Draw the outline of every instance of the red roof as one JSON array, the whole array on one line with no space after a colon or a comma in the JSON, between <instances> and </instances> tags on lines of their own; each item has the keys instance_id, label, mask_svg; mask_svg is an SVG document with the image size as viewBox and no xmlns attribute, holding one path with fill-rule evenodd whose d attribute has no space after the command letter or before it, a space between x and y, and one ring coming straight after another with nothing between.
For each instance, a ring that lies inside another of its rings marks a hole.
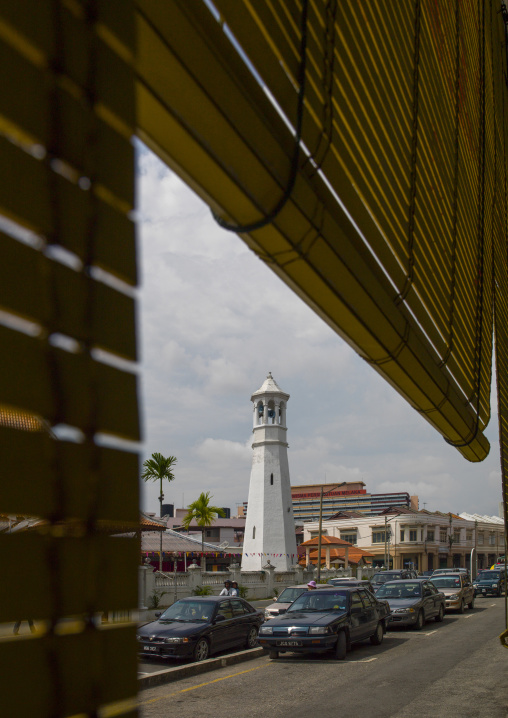
<instances>
[{"instance_id":1,"label":"red roof","mask_svg":"<svg viewBox=\"0 0 508 718\"><path fill-rule=\"evenodd\" d=\"M321 545L330 544L346 546L353 546L350 543L339 538L333 536L321 535ZM300 544L302 546L317 546L319 542L319 537L315 537L311 539Z\"/></svg>"}]
</instances>

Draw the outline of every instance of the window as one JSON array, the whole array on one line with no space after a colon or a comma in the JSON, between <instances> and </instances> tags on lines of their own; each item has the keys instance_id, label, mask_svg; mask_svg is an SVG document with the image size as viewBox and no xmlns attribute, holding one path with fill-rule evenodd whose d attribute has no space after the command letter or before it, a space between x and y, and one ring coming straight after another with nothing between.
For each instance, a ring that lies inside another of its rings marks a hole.
<instances>
[{"instance_id":1,"label":"window","mask_svg":"<svg viewBox=\"0 0 508 718\"><path fill-rule=\"evenodd\" d=\"M343 533L342 531L339 537L343 540L355 545L357 542L357 532Z\"/></svg>"},{"instance_id":2,"label":"window","mask_svg":"<svg viewBox=\"0 0 508 718\"><path fill-rule=\"evenodd\" d=\"M363 611L364 606L363 605L361 598L358 592L353 592L351 595L351 609L352 611L356 609L356 610Z\"/></svg>"},{"instance_id":3,"label":"window","mask_svg":"<svg viewBox=\"0 0 508 718\"><path fill-rule=\"evenodd\" d=\"M253 529L252 538L255 539L256 537L256 528L254 525Z\"/></svg>"},{"instance_id":4,"label":"window","mask_svg":"<svg viewBox=\"0 0 508 718\"><path fill-rule=\"evenodd\" d=\"M435 539L435 534L433 529L431 530L427 530L427 541L432 541L432 543Z\"/></svg>"},{"instance_id":5,"label":"window","mask_svg":"<svg viewBox=\"0 0 508 718\"><path fill-rule=\"evenodd\" d=\"M447 541L447 533L446 529L440 529L440 543L446 543Z\"/></svg>"},{"instance_id":6,"label":"window","mask_svg":"<svg viewBox=\"0 0 508 718\"><path fill-rule=\"evenodd\" d=\"M409 531L409 540L414 542L418 540L418 531L415 529Z\"/></svg>"},{"instance_id":7,"label":"window","mask_svg":"<svg viewBox=\"0 0 508 718\"><path fill-rule=\"evenodd\" d=\"M270 478L270 484L273 485L273 473L271 473Z\"/></svg>"},{"instance_id":8,"label":"window","mask_svg":"<svg viewBox=\"0 0 508 718\"><path fill-rule=\"evenodd\" d=\"M400 541L403 542L405 541L405 530L401 529L400 534Z\"/></svg>"},{"instance_id":9,"label":"window","mask_svg":"<svg viewBox=\"0 0 508 718\"><path fill-rule=\"evenodd\" d=\"M219 606L218 613L225 616L227 620L233 618L233 612L230 601L222 601Z\"/></svg>"},{"instance_id":10,"label":"window","mask_svg":"<svg viewBox=\"0 0 508 718\"><path fill-rule=\"evenodd\" d=\"M483 545L484 543L484 536L483 532L479 532L478 535L478 543L479 545Z\"/></svg>"},{"instance_id":11,"label":"window","mask_svg":"<svg viewBox=\"0 0 508 718\"><path fill-rule=\"evenodd\" d=\"M243 615L247 612L244 605L240 600L236 599L232 599L231 602L232 607L234 616L238 616Z\"/></svg>"},{"instance_id":12,"label":"window","mask_svg":"<svg viewBox=\"0 0 508 718\"><path fill-rule=\"evenodd\" d=\"M385 532L384 530L382 531L373 531L372 534L372 543L384 543L385 541ZM387 541L391 540L390 539L390 532L388 532L387 537Z\"/></svg>"},{"instance_id":13,"label":"window","mask_svg":"<svg viewBox=\"0 0 508 718\"><path fill-rule=\"evenodd\" d=\"M495 545L496 541L495 540L495 533L494 535L493 533L489 535L489 544L491 545Z\"/></svg>"},{"instance_id":14,"label":"window","mask_svg":"<svg viewBox=\"0 0 508 718\"><path fill-rule=\"evenodd\" d=\"M360 592L361 596L366 607L371 607L375 605L375 599L369 595L369 592L361 588Z\"/></svg>"}]
</instances>

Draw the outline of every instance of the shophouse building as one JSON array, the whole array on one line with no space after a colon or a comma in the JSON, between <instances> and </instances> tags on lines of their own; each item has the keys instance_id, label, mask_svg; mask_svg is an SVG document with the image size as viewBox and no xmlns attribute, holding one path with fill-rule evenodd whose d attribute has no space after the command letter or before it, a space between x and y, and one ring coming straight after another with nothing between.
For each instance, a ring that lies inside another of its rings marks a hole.
<instances>
[{"instance_id":1,"label":"shophouse building","mask_svg":"<svg viewBox=\"0 0 508 718\"><path fill-rule=\"evenodd\" d=\"M376 515L364 515L359 512L338 512L333 519L323 520L323 534L343 539L360 548L373 554L373 565L395 568L409 567L422 571L445 567L471 567L472 550L477 546L478 554L487 539L492 550L482 550L482 567L490 566L497 548L499 554L504 553L503 526L495 517L482 517L484 521L451 513L433 512L402 507L392 507ZM319 521L304 522L304 541L318 535ZM483 533L483 545L478 543Z\"/></svg>"}]
</instances>

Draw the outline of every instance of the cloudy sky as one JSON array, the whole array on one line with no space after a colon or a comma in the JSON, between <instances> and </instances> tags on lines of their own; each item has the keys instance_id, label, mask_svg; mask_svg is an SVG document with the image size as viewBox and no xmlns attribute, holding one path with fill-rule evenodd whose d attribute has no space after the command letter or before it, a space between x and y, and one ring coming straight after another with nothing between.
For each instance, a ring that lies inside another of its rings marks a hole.
<instances>
[{"instance_id":1,"label":"cloudy sky","mask_svg":"<svg viewBox=\"0 0 508 718\"><path fill-rule=\"evenodd\" d=\"M450 446L245 246L237 236L218 227L204 204L152 154L139 145L138 164L139 253L141 268L141 287L139 297L141 403L144 431L143 459L155 452L178 457L174 481L165 487L165 502L185 507L203 491L211 491L215 505L230 507L234 516L237 504L247 500L251 457L252 419L251 394L261 386L269 370L290 398L287 415L290 471L292 484L364 480L368 492L406 491L420 497L420 508L497 515L501 492L496 412L486 433L492 445L489 457L481 464L471 464ZM158 485L143 485L142 509L158 512Z\"/></svg>"}]
</instances>

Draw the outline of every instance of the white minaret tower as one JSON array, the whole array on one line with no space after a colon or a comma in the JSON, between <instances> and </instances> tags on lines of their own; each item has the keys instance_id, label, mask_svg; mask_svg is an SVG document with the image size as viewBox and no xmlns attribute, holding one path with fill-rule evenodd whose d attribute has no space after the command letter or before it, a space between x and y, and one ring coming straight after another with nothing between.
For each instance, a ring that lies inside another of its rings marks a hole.
<instances>
[{"instance_id":1,"label":"white minaret tower","mask_svg":"<svg viewBox=\"0 0 508 718\"><path fill-rule=\"evenodd\" d=\"M253 453L241 570L261 570L268 560L277 570L286 571L297 562L295 527L292 505L287 449L286 407L289 395L283 392L269 373L261 388L252 395L251 400L254 404Z\"/></svg>"}]
</instances>

